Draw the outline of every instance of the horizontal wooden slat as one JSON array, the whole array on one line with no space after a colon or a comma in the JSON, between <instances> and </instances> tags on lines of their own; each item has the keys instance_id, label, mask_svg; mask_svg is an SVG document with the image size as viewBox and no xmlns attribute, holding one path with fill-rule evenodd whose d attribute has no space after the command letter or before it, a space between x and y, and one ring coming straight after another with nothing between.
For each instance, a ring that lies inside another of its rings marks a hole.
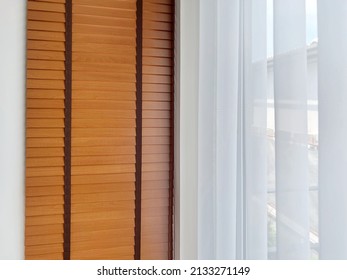
<instances>
[{"instance_id":1,"label":"horizontal wooden slat","mask_svg":"<svg viewBox=\"0 0 347 280\"><path fill-rule=\"evenodd\" d=\"M54 22L65 22L65 14L63 13L53 12L37 11L33 10L29 10L27 13L27 16L28 20L36 20Z\"/></svg>"},{"instance_id":2,"label":"horizontal wooden slat","mask_svg":"<svg viewBox=\"0 0 347 280\"><path fill-rule=\"evenodd\" d=\"M64 60L65 56L64 52L58 51L52 51L34 50L28 50L27 53L27 57L28 59L43 60L56 60L60 61ZM45 77L41 77L42 80ZM62 76L62 80L64 77L65 76Z\"/></svg>"},{"instance_id":3,"label":"horizontal wooden slat","mask_svg":"<svg viewBox=\"0 0 347 280\"><path fill-rule=\"evenodd\" d=\"M26 104L27 108L44 109L51 109L49 108L55 109L64 108L64 100L54 99L32 99L28 98ZM51 121L52 123L52 120Z\"/></svg>"},{"instance_id":4,"label":"horizontal wooden slat","mask_svg":"<svg viewBox=\"0 0 347 280\"><path fill-rule=\"evenodd\" d=\"M114 155L106 154L106 152L104 156L94 156L92 157L87 155L85 156L74 156L72 159L72 165L85 165L104 164L108 164L127 163L134 163L135 161L135 157L134 153L130 153L129 155L120 155L116 154Z\"/></svg>"},{"instance_id":5,"label":"horizontal wooden slat","mask_svg":"<svg viewBox=\"0 0 347 280\"><path fill-rule=\"evenodd\" d=\"M133 182L135 178L135 174L133 173L125 173L123 174L107 174L97 175L91 174L87 177L83 175L75 175L71 177L72 184L79 184L96 183L94 184L101 183L106 183L115 182L113 183L122 182ZM40 184L50 184L50 181L46 180L45 182Z\"/></svg>"},{"instance_id":6,"label":"horizontal wooden slat","mask_svg":"<svg viewBox=\"0 0 347 280\"><path fill-rule=\"evenodd\" d=\"M117 247L113 248L86 250L80 250L76 252L72 252L71 255L72 259L80 260L97 259L117 259L122 260L127 259L128 256L130 260L131 259L133 258L134 251L134 247L132 244L131 246Z\"/></svg>"},{"instance_id":7,"label":"horizontal wooden slat","mask_svg":"<svg viewBox=\"0 0 347 280\"><path fill-rule=\"evenodd\" d=\"M64 168L62 167L33 167L31 168L27 168L26 171L26 176L27 178L32 177L52 176L54 176L64 175Z\"/></svg>"},{"instance_id":8,"label":"horizontal wooden slat","mask_svg":"<svg viewBox=\"0 0 347 280\"><path fill-rule=\"evenodd\" d=\"M101 220L105 219L107 220L111 218L116 219L129 219L134 217L134 210L114 210L110 211L99 212L79 213L74 213L71 217L71 223L78 222L88 221L92 222L95 220Z\"/></svg>"},{"instance_id":9,"label":"horizontal wooden slat","mask_svg":"<svg viewBox=\"0 0 347 280\"><path fill-rule=\"evenodd\" d=\"M46 197L48 202L49 200L48 196L60 196L64 194L64 189L63 184L56 184L58 185L46 186L27 186L26 191L26 196L29 197L38 197Z\"/></svg>"},{"instance_id":10,"label":"horizontal wooden slat","mask_svg":"<svg viewBox=\"0 0 347 280\"><path fill-rule=\"evenodd\" d=\"M129 245L131 246L132 245L134 240L134 236L129 235L125 235L120 237L110 236L105 236L105 238L101 237L95 240L89 240L80 242L80 241L73 242L72 246L71 247L74 252L79 251L83 250L83 251L97 248L100 249L106 249L112 247L117 247ZM132 231L134 231L133 228Z\"/></svg>"},{"instance_id":11,"label":"horizontal wooden slat","mask_svg":"<svg viewBox=\"0 0 347 280\"><path fill-rule=\"evenodd\" d=\"M26 226L37 225L47 225L62 224L63 222L63 215L44 215L42 216L36 216L26 217Z\"/></svg>"},{"instance_id":12,"label":"horizontal wooden slat","mask_svg":"<svg viewBox=\"0 0 347 280\"><path fill-rule=\"evenodd\" d=\"M135 116L135 110L107 110L87 109L75 109L74 112L74 116L75 118L86 119L90 119L90 116L94 116L97 119L102 119L106 118L114 119L112 118L129 119L127 118L133 119Z\"/></svg>"},{"instance_id":13,"label":"horizontal wooden slat","mask_svg":"<svg viewBox=\"0 0 347 280\"><path fill-rule=\"evenodd\" d=\"M142 235L141 237L141 241L147 243L168 243L168 234L166 233L159 233L151 232L151 235Z\"/></svg>"},{"instance_id":14,"label":"horizontal wooden slat","mask_svg":"<svg viewBox=\"0 0 347 280\"><path fill-rule=\"evenodd\" d=\"M155 205L159 207L161 206L169 208L170 204L169 199L165 199L159 198L157 199L146 199L141 202L141 207L144 209L149 208L154 206L152 205Z\"/></svg>"},{"instance_id":15,"label":"horizontal wooden slat","mask_svg":"<svg viewBox=\"0 0 347 280\"><path fill-rule=\"evenodd\" d=\"M62 203L61 205L35 206L27 206L26 209L26 217L37 216L47 215L51 215L64 214L64 208Z\"/></svg>"},{"instance_id":16,"label":"horizontal wooden slat","mask_svg":"<svg viewBox=\"0 0 347 280\"><path fill-rule=\"evenodd\" d=\"M62 42L60 41L65 41L65 34L62 32L54 32L42 31L38 31L28 30L27 33L27 38L33 40L38 40L53 41Z\"/></svg>"},{"instance_id":17,"label":"horizontal wooden slat","mask_svg":"<svg viewBox=\"0 0 347 280\"><path fill-rule=\"evenodd\" d=\"M143 134L147 136L169 136L171 132L169 128L143 128Z\"/></svg>"},{"instance_id":18,"label":"horizontal wooden slat","mask_svg":"<svg viewBox=\"0 0 347 280\"><path fill-rule=\"evenodd\" d=\"M157 189L161 188L165 189L169 189L170 185L168 180L166 179L162 180L150 181L143 181L142 184L142 189L146 190L149 189Z\"/></svg>"},{"instance_id":19,"label":"horizontal wooden slat","mask_svg":"<svg viewBox=\"0 0 347 280\"><path fill-rule=\"evenodd\" d=\"M133 164L121 164L119 165L105 165L85 166L74 166L72 169L72 175L81 175L100 174L111 174L128 173L135 172L135 165Z\"/></svg>"},{"instance_id":20,"label":"horizontal wooden slat","mask_svg":"<svg viewBox=\"0 0 347 280\"><path fill-rule=\"evenodd\" d=\"M88 137L84 138L73 138L72 141L72 147L87 147L106 146L120 146L131 145L135 145L135 137Z\"/></svg>"},{"instance_id":21,"label":"horizontal wooden slat","mask_svg":"<svg viewBox=\"0 0 347 280\"><path fill-rule=\"evenodd\" d=\"M106 26L118 26L134 28L136 27L136 22L135 18L128 18L112 17L108 17L91 15L75 14L73 17L73 24L77 23L82 24L88 24Z\"/></svg>"},{"instance_id":22,"label":"horizontal wooden slat","mask_svg":"<svg viewBox=\"0 0 347 280\"><path fill-rule=\"evenodd\" d=\"M168 180L169 176L169 172L165 171L160 171L156 172L144 172L142 175L142 177L143 181L150 180L154 181L155 180Z\"/></svg>"},{"instance_id":23,"label":"horizontal wooden slat","mask_svg":"<svg viewBox=\"0 0 347 280\"><path fill-rule=\"evenodd\" d=\"M63 195L54 195L46 196L48 195L44 196L27 196L26 199L26 205L27 207L34 206L39 206L52 205L56 206L63 205Z\"/></svg>"},{"instance_id":24,"label":"horizontal wooden slat","mask_svg":"<svg viewBox=\"0 0 347 280\"><path fill-rule=\"evenodd\" d=\"M135 65L127 64L123 64L111 63L107 62L107 63L86 62L85 62L74 62L72 66L72 70L74 71L83 70L81 71L86 71L101 72L112 73L116 72L121 73L131 73L135 74L136 72ZM72 93L75 94L76 90ZM100 92L96 93L97 94Z\"/></svg>"},{"instance_id":25,"label":"horizontal wooden slat","mask_svg":"<svg viewBox=\"0 0 347 280\"><path fill-rule=\"evenodd\" d=\"M114 183L94 184L78 184L74 185L74 193L77 194L88 194L104 192L121 192L134 191L135 186L133 182L126 182L120 183L119 181L118 183ZM117 206L122 204L120 203L122 202L114 202Z\"/></svg>"},{"instance_id":26,"label":"horizontal wooden slat","mask_svg":"<svg viewBox=\"0 0 347 280\"><path fill-rule=\"evenodd\" d=\"M167 189L161 188L157 188L159 189L144 189L141 194L141 198L144 200L145 199L150 199L164 197L168 197L169 193ZM162 171L157 170L159 171L155 171L151 174L159 173L162 173ZM145 175L150 172L147 171L146 173L145 171L143 175ZM156 205L151 206L154 207L156 207Z\"/></svg>"},{"instance_id":27,"label":"horizontal wooden slat","mask_svg":"<svg viewBox=\"0 0 347 280\"><path fill-rule=\"evenodd\" d=\"M104 220L98 220L91 223L87 221L88 222L75 222L72 227L71 230L72 233L82 232L83 233L90 231L95 231L106 230L117 229L119 230L118 224L122 225L124 229L133 228L134 228L134 224L135 222L133 218L129 219L122 219L114 220L116 219Z\"/></svg>"},{"instance_id":28,"label":"horizontal wooden slat","mask_svg":"<svg viewBox=\"0 0 347 280\"><path fill-rule=\"evenodd\" d=\"M118 156L123 155L134 155L135 153L135 147L133 146L122 146L124 147L116 146L104 146L96 147L98 146L94 147L74 147L72 150L72 155L73 157L78 156L102 156L100 155L108 156L113 154Z\"/></svg>"},{"instance_id":29,"label":"horizontal wooden slat","mask_svg":"<svg viewBox=\"0 0 347 280\"><path fill-rule=\"evenodd\" d=\"M113 201L115 202L124 200L129 201L134 201L135 197L134 190L133 192L129 191L125 192L107 192L92 194L72 194L72 200L76 203L85 203L109 201ZM84 183L85 184L89 182L80 182L83 184ZM72 184L78 184L78 182L76 182ZM88 183L92 183L94 182L90 182ZM129 203L133 203L135 202L131 202Z\"/></svg>"},{"instance_id":30,"label":"horizontal wooden slat","mask_svg":"<svg viewBox=\"0 0 347 280\"><path fill-rule=\"evenodd\" d=\"M170 40L166 40L154 39L144 38L143 41L143 48L151 48L168 49L172 49L172 41ZM144 65L146 65L145 63ZM164 63L163 65L165 65Z\"/></svg>"},{"instance_id":31,"label":"horizontal wooden slat","mask_svg":"<svg viewBox=\"0 0 347 280\"><path fill-rule=\"evenodd\" d=\"M157 128L161 128L159 127L166 128L171 126L171 121L167 119L144 119L143 122L143 127L146 128L152 127Z\"/></svg>"},{"instance_id":32,"label":"horizontal wooden slat","mask_svg":"<svg viewBox=\"0 0 347 280\"><path fill-rule=\"evenodd\" d=\"M143 101L172 101L172 95L171 97L170 93L164 93L148 92L144 92L143 95Z\"/></svg>"},{"instance_id":33,"label":"horizontal wooden slat","mask_svg":"<svg viewBox=\"0 0 347 280\"><path fill-rule=\"evenodd\" d=\"M136 50L135 46L131 47L130 46L118 45L111 44L93 43L79 43L77 42L72 45L72 52L91 53L113 54L122 54L128 56L135 56L136 54ZM90 70L94 70L92 67L91 69L87 69Z\"/></svg>"},{"instance_id":34,"label":"horizontal wooden slat","mask_svg":"<svg viewBox=\"0 0 347 280\"><path fill-rule=\"evenodd\" d=\"M31 118L27 120L27 127L33 128L37 127L41 127L54 128L64 127L64 120L62 119L35 119ZM34 103L33 105L35 105Z\"/></svg>"},{"instance_id":35,"label":"horizontal wooden slat","mask_svg":"<svg viewBox=\"0 0 347 280\"><path fill-rule=\"evenodd\" d=\"M82 24L74 23L72 27L72 32L75 32L81 34L95 34L111 36L123 36L127 37L131 36L135 36L136 32L136 26L128 27L109 26L95 25L86 24Z\"/></svg>"},{"instance_id":36,"label":"horizontal wooden slat","mask_svg":"<svg viewBox=\"0 0 347 280\"><path fill-rule=\"evenodd\" d=\"M146 163L142 164L142 170L143 172L154 171L169 171L172 166L168 163Z\"/></svg>"},{"instance_id":37,"label":"horizontal wooden slat","mask_svg":"<svg viewBox=\"0 0 347 280\"><path fill-rule=\"evenodd\" d=\"M144 65L161 66L172 66L173 61L169 58L153 57L144 57L143 59L143 63Z\"/></svg>"},{"instance_id":38,"label":"horizontal wooden slat","mask_svg":"<svg viewBox=\"0 0 347 280\"><path fill-rule=\"evenodd\" d=\"M166 136L145 136L147 135L143 136L142 143L144 145L167 145L171 144L171 140L170 137ZM146 122L149 121L151 121L152 119L147 119ZM157 125L157 127L160 127L160 125ZM157 120L158 119L154 119L153 120ZM164 124L163 125L164 127Z\"/></svg>"},{"instance_id":39,"label":"horizontal wooden slat","mask_svg":"<svg viewBox=\"0 0 347 280\"><path fill-rule=\"evenodd\" d=\"M96 212L117 210L133 210L135 209L135 205L133 203L129 203L129 201L120 201L116 202L110 201L109 202L89 203L83 203L79 204L75 203L72 205L72 209L71 212L74 213L83 213ZM103 190L98 190L101 191L105 191Z\"/></svg>"},{"instance_id":40,"label":"horizontal wooden slat","mask_svg":"<svg viewBox=\"0 0 347 280\"><path fill-rule=\"evenodd\" d=\"M61 22L48 22L29 20L27 23L27 28L30 30L51 31L62 32L65 32L65 24Z\"/></svg>"},{"instance_id":41,"label":"horizontal wooden slat","mask_svg":"<svg viewBox=\"0 0 347 280\"><path fill-rule=\"evenodd\" d=\"M166 22L162 22L153 20L150 20L144 19L143 24L143 28L146 29L154 30L167 31L173 31L173 27L171 23Z\"/></svg>"},{"instance_id":42,"label":"horizontal wooden slat","mask_svg":"<svg viewBox=\"0 0 347 280\"><path fill-rule=\"evenodd\" d=\"M34 79L52 79L63 80L65 79L65 75L64 71L58 71L50 70L52 71L46 70L28 70L27 73L27 78Z\"/></svg>"},{"instance_id":43,"label":"horizontal wooden slat","mask_svg":"<svg viewBox=\"0 0 347 280\"><path fill-rule=\"evenodd\" d=\"M151 153L149 154L143 155L142 160L143 163L158 162L168 162L169 154L155 154Z\"/></svg>"},{"instance_id":44,"label":"horizontal wooden slat","mask_svg":"<svg viewBox=\"0 0 347 280\"><path fill-rule=\"evenodd\" d=\"M113 44L119 46L119 45L123 45L133 47L135 43L135 38L124 36L113 36L98 34L75 34L73 38L73 43L98 43L102 42L104 44Z\"/></svg>"},{"instance_id":45,"label":"horizontal wooden slat","mask_svg":"<svg viewBox=\"0 0 347 280\"><path fill-rule=\"evenodd\" d=\"M146 110L170 110L171 108L171 104L170 102L154 101L143 101L143 109Z\"/></svg>"},{"instance_id":46,"label":"horizontal wooden slat","mask_svg":"<svg viewBox=\"0 0 347 280\"><path fill-rule=\"evenodd\" d=\"M155 111L151 110L143 110L143 118L154 118L165 119L169 119L170 117L170 112L166 110L159 110Z\"/></svg>"},{"instance_id":47,"label":"horizontal wooden slat","mask_svg":"<svg viewBox=\"0 0 347 280\"><path fill-rule=\"evenodd\" d=\"M173 40L173 35L172 33L167 31L163 31L153 30L145 29L143 32L143 38L146 39L152 39L169 40Z\"/></svg>"},{"instance_id":48,"label":"horizontal wooden slat","mask_svg":"<svg viewBox=\"0 0 347 280\"><path fill-rule=\"evenodd\" d=\"M53 147L64 147L64 139L62 138L28 138L26 142L26 147L34 148L35 147L39 148L48 147L46 148Z\"/></svg>"},{"instance_id":49,"label":"horizontal wooden slat","mask_svg":"<svg viewBox=\"0 0 347 280\"><path fill-rule=\"evenodd\" d=\"M37 158L27 158L26 161L26 165L27 167L44 166L63 166L64 164L64 162L63 153L61 157L55 157ZM55 140L53 137L52 140ZM30 139L33 140L37 140L35 139ZM51 139L50 137L49 139ZM62 149L61 151L63 151Z\"/></svg>"},{"instance_id":50,"label":"horizontal wooden slat","mask_svg":"<svg viewBox=\"0 0 347 280\"><path fill-rule=\"evenodd\" d=\"M165 22L172 22L174 17L173 14L158 13L146 10L143 13L143 17L148 20L153 20Z\"/></svg>"},{"instance_id":51,"label":"horizontal wooden slat","mask_svg":"<svg viewBox=\"0 0 347 280\"><path fill-rule=\"evenodd\" d=\"M50 176L48 177L32 177L26 178L26 183L27 187L33 187L48 186L52 186L63 185L64 180L63 176Z\"/></svg>"},{"instance_id":52,"label":"horizontal wooden slat","mask_svg":"<svg viewBox=\"0 0 347 280\"><path fill-rule=\"evenodd\" d=\"M75 128L101 128L105 127L112 128L132 128L136 126L135 121L135 119L74 119L72 123L72 127ZM100 139L100 143L101 143L103 139ZM108 141L110 140L105 139ZM76 103L76 101L73 102ZM126 139L129 140L129 138Z\"/></svg>"},{"instance_id":53,"label":"horizontal wooden slat","mask_svg":"<svg viewBox=\"0 0 347 280\"><path fill-rule=\"evenodd\" d=\"M74 0L74 2L75 4L91 6L102 7L106 7L122 9L133 10L136 8L136 0L129 0L125 1L119 0L98 0L96 5L95 1L91 0Z\"/></svg>"},{"instance_id":54,"label":"horizontal wooden slat","mask_svg":"<svg viewBox=\"0 0 347 280\"><path fill-rule=\"evenodd\" d=\"M45 138L45 137L49 138L60 137L64 137L64 129L62 128L27 128L27 136L28 138L35 137L33 138L41 137Z\"/></svg>"},{"instance_id":55,"label":"horizontal wooden slat","mask_svg":"<svg viewBox=\"0 0 347 280\"><path fill-rule=\"evenodd\" d=\"M29 1L44 2L60 3L61 3L65 4L66 2L66 0L29 0Z\"/></svg>"},{"instance_id":56,"label":"horizontal wooden slat","mask_svg":"<svg viewBox=\"0 0 347 280\"><path fill-rule=\"evenodd\" d=\"M73 14L81 14L98 16L102 16L116 18L127 18L134 19L136 18L136 14L135 10L129 10L99 7L95 6L89 6L77 4L75 3L73 6Z\"/></svg>"},{"instance_id":57,"label":"horizontal wooden slat","mask_svg":"<svg viewBox=\"0 0 347 280\"><path fill-rule=\"evenodd\" d=\"M121 101L101 100L74 100L72 103L72 108L75 109L90 109L111 110L118 110L116 109L123 110L136 110L135 101Z\"/></svg>"},{"instance_id":58,"label":"horizontal wooden slat","mask_svg":"<svg viewBox=\"0 0 347 280\"><path fill-rule=\"evenodd\" d=\"M159 13L166 13L172 15L173 13L173 6L171 5L167 5L163 4L163 5L159 3L152 3L148 1L144 1L143 6L143 7L145 11L149 11Z\"/></svg>"},{"instance_id":59,"label":"horizontal wooden slat","mask_svg":"<svg viewBox=\"0 0 347 280\"><path fill-rule=\"evenodd\" d=\"M47 157L48 158L55 157L59 157L64 155L64 149L59 147L55 147L51 148L52 147L44 148L36 148L27 147L26 151L26 155L29 161L29 158L43 158ZM41 136L44 137L46 136Z\"/></svg>"},{"instance_id":60,"label":"horizontal wooden slat","mask_svg":"<svg viewBox=\"0 0 347 280\"><path fill-rule=\"evenodd\" d=\"M26 117L29 118L43 118L54 119L64 117L64 109L36 109L38 108L32 109L28 108L26 111Z\"/></svg>"},{"instance_id":61,"label":"horizontal wooden slat","mask_svg":"<svg viewBox=\"0 0 347 280\"><path fill-rule=\"evenodd\" d=\"M30 236L26 238L25 242L26 246L36 245L51 244L62 244L63 238L63 234L59 233L55 234L51 234L34 236Z\"/></svg>"},{"instance_id":62,"label":"horizontal wooden slat","mask_svg":"<svg viewBox=\"0 0 347 280\"><path fill-rule=\"evenodd\" d=\"M134 64L135 62L135 56L133 55L123 55L119 53L112 54L88 53L81 53L77 52L79 53L73 53L73 59L72 57L73 62L88 62L107 63L128 64Z\"/></svg>"},{"instance_id":63,"label":"horizontal wooden slat","mask_svg":"<svg viewBox=\"0 0 347 280\"><path fill-rule=\"evenodd\" d=\"M32 1L28 1L28 2L27 6L28 10L33 10L57 12L65 13L65 5L62 3L52 3L42 2Z\"/></svg>"},{"instance_id":64,"label":"horizontal wooden slat","mask_svg":"<svg viewBox=\"0 0 347 280\"><path fill-rule=\"evenodd\" d=\"M72 137L96 137L94 136L103 137L117 137L122 136L135 136L135 128L74 128L72 132Z\"/></svg>"},{"instance_id":65,"label":"horizontal wooden slat","mask_svg":"<svg viewBox=\"0 0 347 280\"><path fill-rule=\"evenodd\" d=\"M111 73L103 72L97 72L73 71L74 80L77 81L101 81L122 82L126 82L135 83L135 74L130 73L126 73L114 72L115 73L109 72Z\"/></svg>"},{"instance_id":66,"label":"horizontal wooden slat","mask_svg":"<svg viewBox=\"0 0 347 280\"><path fill-rule=\"evenodd\" d=\"M56 61L38 60L27 60L27 69L32 69L39 70L37 69L50 70L65 70L65 65L63 61Z\"/></svg>"},{"instance_id":67,"label":"horizontal wooden slat","mask_svg":"<svg viewBox=\"0 0 347 280\"><path fill-rule=\"evenodd\" d=\"M27 88L32 89L65 89L65 84L63 80L48 80L31 79L27 79Z\"/></svg>"},{"instance_id":68,"label":"horizontal wooden slat","mask_svg":"<svg viewBox=\"0 0 347 280\"><path fill-rule=\"evenodd\" d=\"M27 89L26 94L28 99L64 99L64 90L46 89ZM32 70L34 71L42 71L40 70ZM32 71L31 70L27 70L30 71Z\"/></svg>"},{"instance_id":69,"label":"horizontal wooden slat","mask_svg":"<svg viewBox=\"0 0 347 280\"><path fill-rule=\"evenodd\" d=\"M172 69L171 67L163 66L158 66L144 65L143 68L143 74L147 74L162 75L170 75L172 73Z\"/></svg>"},{"instance_id":70,"label":"horizontal wooden slat","mask_svg":"<svg viewBox=\"0 0 347 280\"><path fill-rule=\"evenodd\" d=\"M25 232L26 236L26 240L29 236L32 237L38 236L39 239L42 236L56 234L62 234L63 232L63 224L55 224L53 225L45 225L31 226L27 226Z\"/></svg>"},{"instance_id":71,"label":"horizontal wooden slat","mask_svg":"<svg viewBox=\"0 0 347 280\"><path fill-rule=\"evenodd\" d=\"M34 257L41 254L55 254L63 252L63 244L61 243L59 244L48 244L32 246L27 246L26 249L26 255L29 259L30 257L31 256L35 256Z\"/></svg>"},{"instance_id":72,"label":"horizontal wooden slat","mask_svg":"<svg viewBox=\"0 0 347 280\"><path fill-rule=\"evenodd\" d=\"M45 41L41 40L28 40L27 43L27 49L30 50L41 50L60 51L65 51L65 46L64 42Z\"/></svg>"}]
</instances>

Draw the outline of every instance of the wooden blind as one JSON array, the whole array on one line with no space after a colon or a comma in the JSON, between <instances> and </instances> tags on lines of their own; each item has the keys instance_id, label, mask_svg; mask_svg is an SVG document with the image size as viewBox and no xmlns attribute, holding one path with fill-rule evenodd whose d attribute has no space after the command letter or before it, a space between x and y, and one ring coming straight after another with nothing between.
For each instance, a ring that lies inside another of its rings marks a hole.
<instances>
[{"instance_id":1,"label":"wooden blind","mask_svg":"<svg viewBox=\"0 0 347 280\"><path fill-rule=\"evenodd\" d=\"M174 0L133 0L28 0L27 40L27 109L26 132L26 229L25 238L27 259L165 259L172 258L172 176L173 156L172 152L173 92L173 26ZM143 49L137 47L140 38Z\"/></svg>"},{"instance_id":2,"label":"wooden blind","mask_svg":"<svg viewBox=\"0 0 347 280\"><path fill-rule=\"evenodd\" d=\"M166 259L171 258L172 249L171 244L172 219L171 190L173 166L171 149L172 145L172 125L173 83L173 22L174 0L144 0L143 5L143 87L142 96L143 100L142 161L142 222L141 259Z\"/></svg>"},{"instance_id":3,"label":"wooden blind","mask_svg":"<svg viewBox=\"0 0 347 280\"><path fill-rule=\"evenodd\" d=\"M65 7L64 0L52 0L50 1L28 1L27 26L27 80L26 123L26 220L25 243L26 247L25 254L27 259L63 259L63 253L64 173L64 99L65 77L64 70L65 54Z\"/></svg>"},{"instance_id":4,"label":"wooden blind","mask_svg":"<svg viewBox=\"0 0 347 280\"><path fill-rule=\"evenodd\" d=\"M134 259L135 196L135 164L136 110L136 75L135 71L136 61L136 1L84 0L73 0L72 75L72 233L71 258L76 259Z\"/></svg>"}]
</instances>

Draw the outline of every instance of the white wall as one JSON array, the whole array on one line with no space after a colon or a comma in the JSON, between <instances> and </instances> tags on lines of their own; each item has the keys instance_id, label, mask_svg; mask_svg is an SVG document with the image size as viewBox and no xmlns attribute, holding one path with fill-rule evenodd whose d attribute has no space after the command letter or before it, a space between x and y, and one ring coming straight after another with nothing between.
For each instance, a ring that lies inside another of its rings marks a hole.
<instances>
[{"instance_id":1,"label":"white wall","mask_svg":"<svg viewBox=\"0 0 347 280\"><path fill-rule=\"evenodd\" d=\"M25 33L26 11L26 0L0 0L0 36L1 40L0 45L0 259L24 259L24 235L25 179L25 63Z\"/></svg>"}]
</instances>

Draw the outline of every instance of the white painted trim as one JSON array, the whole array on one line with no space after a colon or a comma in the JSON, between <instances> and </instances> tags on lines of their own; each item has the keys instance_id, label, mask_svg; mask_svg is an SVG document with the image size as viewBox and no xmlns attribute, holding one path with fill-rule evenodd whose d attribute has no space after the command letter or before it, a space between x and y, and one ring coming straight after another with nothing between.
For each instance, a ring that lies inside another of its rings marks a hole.
<instances>
[{"instance_id":1,"label":"white painted trim","mask_svg":"<svg viewBox=\"0 0 347 280\"><path fill-rule=\"evenodd\" d=\"M176 78L175 113L175 223L175 259L197 259L198 255L197 238L198 206L198 141L198 114L199 72L199 0L177 1L176 12L178 25L176 31Z\"/></svg>"}]
</instances>

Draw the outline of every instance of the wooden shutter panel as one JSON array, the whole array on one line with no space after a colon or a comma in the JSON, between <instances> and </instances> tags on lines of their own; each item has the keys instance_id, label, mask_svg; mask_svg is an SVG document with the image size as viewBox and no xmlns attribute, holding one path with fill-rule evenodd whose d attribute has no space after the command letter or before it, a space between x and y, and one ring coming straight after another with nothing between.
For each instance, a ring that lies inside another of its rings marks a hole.
<instances>
[{"instance_id":1,"label":"wooden shutter panel","mask_svg":"<svg viewBox=\"0 0 347 280\"><path fill-rule=\"evenodd\" d=\"M27 259L62 259L63 255L64 173L64 122L65 54L65 6L64 1L28 1L27 26L27 76L26 129L26 219L25 242L26 247L25 254Z\"/></svg>"},{"instance_id":2,"label":"wooden shutter panel","mask_svg":"<svg viewBox=\"0 0 347 280\"><path fill-rule=\"evenodd\" d=\"M172 238L171 234L172 228L172 191L172 182L173 166L172 153L173 137L172 133L173 87L173 26L174 0L144 0L143 5L143 81L142 96L143 102L142 137L142 222L141 259L172 259Z\"/></svg>"},{"instance_id":3,"label":"wooden shutter panel","mask_svg":"<svg viewBox=\"0 0 347 280\"><path fill-rule=\"evenodd\" d=\"M172 207L173 125L173 0L127 0L28 0L27 40L27 106L26 137L26 227L25 239L27 259L165 259L172 258Z\"/></svg>"},{"instance_id":4,"label":"wooden shutter panel","mask_svg":"<svg viewBox=\"0 0 347 280\"><path fill-rule=\"evenodd\" d=\"M134 259L135 196L136 92L136 74L135 70L136 62L136 1L115 1L73 0L72 53L72 199L71 258L76 259Z\"/></svg>"}]
</instances>

